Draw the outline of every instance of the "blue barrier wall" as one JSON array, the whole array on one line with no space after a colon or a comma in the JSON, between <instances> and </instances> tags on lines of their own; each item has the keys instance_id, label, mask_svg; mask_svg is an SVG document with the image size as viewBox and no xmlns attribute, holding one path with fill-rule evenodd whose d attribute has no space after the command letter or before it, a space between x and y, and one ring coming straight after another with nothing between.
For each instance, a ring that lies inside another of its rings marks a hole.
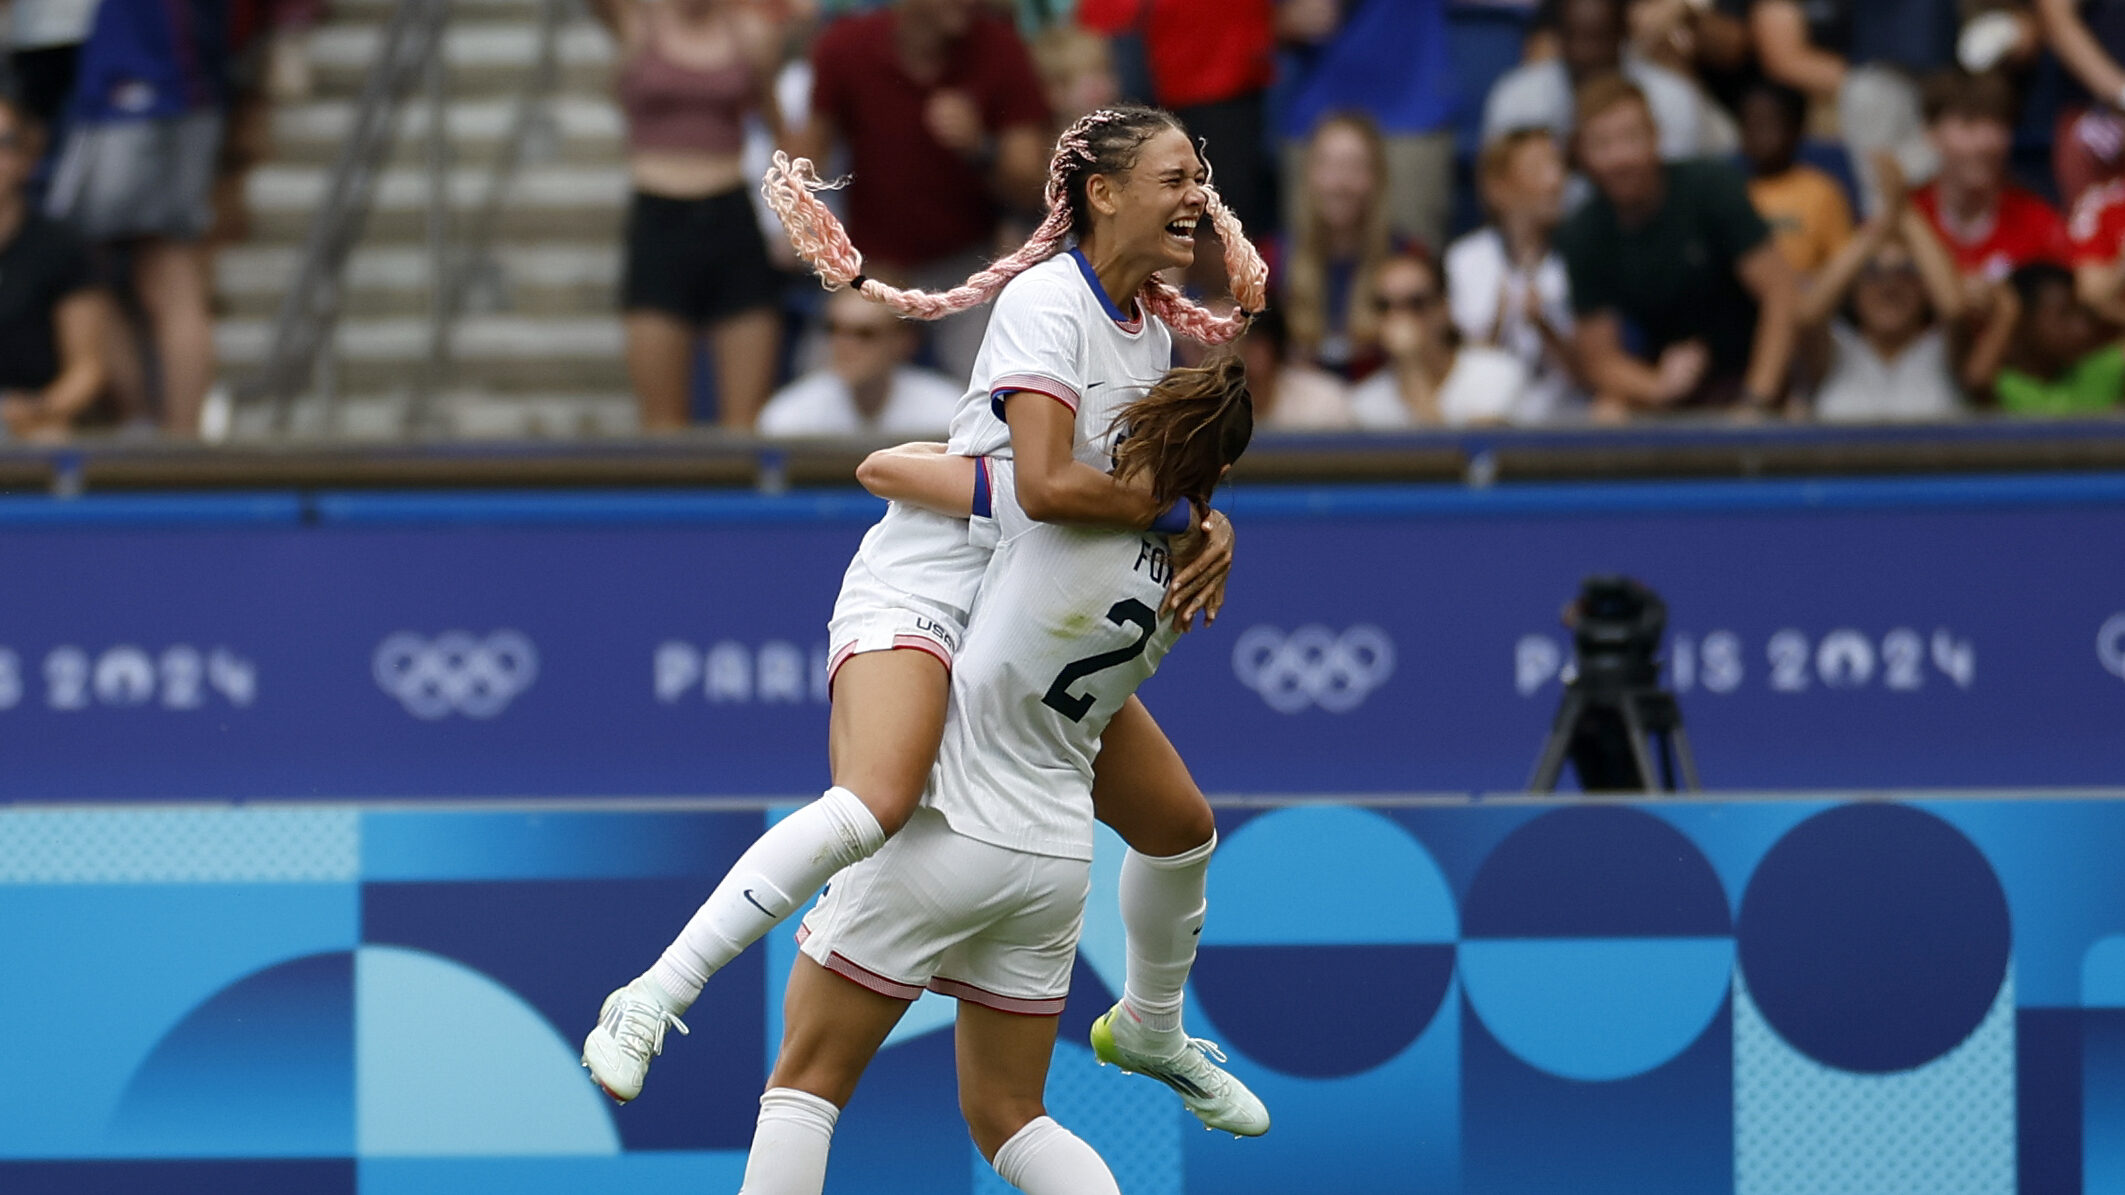
<instances>
[{"instance_id":1,"label":"blue barrier wall","mask_svg":"<svg viewBox=\"0 0 2125 1195\"><path fill-rule=\"evenodd\" d=\"M1850 803L1829 798L1574 804L1536 799L1227 809L1188 1017L1273 1108L1272 1133L1249 1142L1201 1133L1162 1086L1092 1066L1083 1034L1121 982L1116 843L1102 841L1082 952L1050 1083L1050 1108L1105 1152L1130 1195L1281 1195L1304 1192L1792 1195L1816 1191L1991 1195L2125 1190L2125 794ZM759 809L308 805L0 810L0 1052L14 1081L0 1086L0 1189L18 1195L119 1191L446 1193L736 1189L793 947L783 931L714 979L634 1104L616 1110L584 1079L575 1051L605 991L645 967L763 820ZM956 1123L947 1003L926 996L885 1049L842 1122L827 1189L849 1195L987 1195L998 1190Z\"/></svg>"},{"instance_id":2,"label":"blue barrier wall","mask_svg":"<svg viewBox=\"0 0 2125 1195\"><path fill-rule=\"evenodd\" d=\"M1340 792L1501 789L1523 783L1557 701L1569 647L1556 615L1586 573L1623 570L1655 586L1671 606L1670 669L1708 785L1729 788L2114 784L2125 771L2125 475L1459 488L1242 489L1227 500L1240 531L1239 566L1224 618L1185 641L1144 694L1211 791ZM879 505L844 492L767 497L684 494L293 495L0 501L0 753L0 800L805 793L823 783L825 619L847 557Z\"/></svg>"}]
</instances>

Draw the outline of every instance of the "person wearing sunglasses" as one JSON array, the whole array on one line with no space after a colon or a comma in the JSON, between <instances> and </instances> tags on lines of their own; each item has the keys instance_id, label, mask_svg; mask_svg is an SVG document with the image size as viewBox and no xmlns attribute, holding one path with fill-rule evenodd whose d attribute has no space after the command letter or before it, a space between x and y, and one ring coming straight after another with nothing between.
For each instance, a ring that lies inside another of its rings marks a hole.
<instances>
[{"instance_id":1,"label":"person wearing sunglasses","mask_svg":"<svg viewBox=\"0 0 2125 1195\"><path fill-rule=\"evenodd\" d=\"M965 388L941 373L909 364L917 345L917 331L891 310L845 290L831 295L826 306L827 365L795 380L774 395L758 418L757 431L766 437L876 435L935 440L945 434Z\"/></svg>"},{"instance_id":2,"label":"person wearing sunglasses","mask_svg":"<svg viewBox=\"0 0 2125 1195\"><path fill-rule=\"evenodd\" d=\"M1359 427L1382 429L1507 423L1527 386L1527 368L1518 358L1500 349L1463 343L1449 313L1443 274L1429 259L1408 252L1389 259L1376 274L1369 297L1387 364L1352 390L1351 407Z\"/></svg>"}]
</instances>

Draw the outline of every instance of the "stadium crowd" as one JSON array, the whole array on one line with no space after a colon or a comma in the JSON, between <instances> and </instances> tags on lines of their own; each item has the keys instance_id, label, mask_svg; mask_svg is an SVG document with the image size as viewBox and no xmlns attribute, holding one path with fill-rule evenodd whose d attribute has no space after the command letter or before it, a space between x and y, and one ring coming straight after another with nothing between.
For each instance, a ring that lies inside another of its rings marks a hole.
<instances>
[{"instance_id":1,"label":"stadium crowd","mask_svg":"<svg viewBox=\"0 0 2125 1195\"><path fill-rule=\"evenodd\" d=\"M836 198L872 275L898 284L947 289L1022 239L1038 218L1048 149L1058 128L1091 108L1130 98L1170 107L1206 145L1218 187L1270 258L1274 299L1244 340L1266 428L1326 430L1481 424L1613 423L1673 417L1866 421L2102 413L2125 401L2125 0L641 0L590 0L616 42L615 86L633 187L618 303L644 429L684 427L707 393L723 427L779 435L937 432L980 344L982 309L916 329L820 292L749 203L766 147L809 156L852 181ZM301 32L318 19L317 0L13 0L7 106L0 114L0 382L0 410L13 437L61 437L101 391L185 434L214 375L205 244L216 224L215 162L242 158L245 98L302 91ZM1230 304L1212 245L1184 284L1207 302ZM704 337L713 369L694 376Z\"/></svg>"}]
</instances>

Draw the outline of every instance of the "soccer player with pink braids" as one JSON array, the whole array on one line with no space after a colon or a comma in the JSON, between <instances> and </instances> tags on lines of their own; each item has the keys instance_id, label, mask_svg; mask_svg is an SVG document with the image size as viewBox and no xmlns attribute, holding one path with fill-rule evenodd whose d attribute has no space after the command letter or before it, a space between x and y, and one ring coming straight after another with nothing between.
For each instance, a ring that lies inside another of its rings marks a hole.
<instances>
[{"instance_id":1,"label":"soccer player with pink braids","mask_svg":"<svg viewBox=\"0 0 2125 1195\"><path fill-rule=\"evenodd\" d=\"M1174 570L1164 603L1182 628L1215 618L1231 563L1232 530L1223 516L1179 501L1167 509L1112 476L1118 412L1157 383L1171 365L1173 331L1211 345L1232 341L1265 302L1266 267L1208 181L1208 170L1178 119L1156 108L1124 107L1095 110L1063 132L1050 167L1046 219L1022 248L945 293L902 290L862 276L862 258L816 193L827 188L806 160L778 156L762 187L797 249L829 286L848 286L908 317L931 320L993 299L994 311L946 450L960 457L1010 458L1014 506L1036 521L1180 533L1200 521L1202 550ZM971 522L897 501L870 531L849 568L830 623L830 789L775 825L748 849L653 967L607 999L583 1055L599 1086L623 1103L639 1094L650 1061L708 979L839 871L876 853L921 804L946 726L951 670L998 534L979 494ZM1118 894L1128 941L1123 998L1094 1025L1097 1057L1166 1083L1206 1126L1251 1136L1267 1130L1269 1113L1245 1086L1210 1061L1215 1048L1182 1030L1182 998L1205 912L1205 877L1217 836L1211 810L1172 745L1133 694L1106 726L1094 765L1093 809L1128 845ZM1196 225L1207 216L1218 229L1238 311L1220 317L1187 299L1158 273L1194 262ZM788 1109L763 1105L762 1130Z\"/></svg>"}]
</instances>

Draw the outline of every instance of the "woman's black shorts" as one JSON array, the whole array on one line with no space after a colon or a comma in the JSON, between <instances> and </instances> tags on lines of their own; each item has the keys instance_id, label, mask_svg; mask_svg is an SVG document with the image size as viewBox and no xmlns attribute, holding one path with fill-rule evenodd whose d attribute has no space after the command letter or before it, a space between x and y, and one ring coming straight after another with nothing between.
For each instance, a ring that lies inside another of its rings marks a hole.
<instances>
[{"instance_id":1,"label":"woman's black shorts","mask_svg":"<svg viewBox=\"0 0 2125 1195\"><path fill-rule=\"evenodd\" d=\"M778 304L782 279L769 262L763 238L743 188L698 199L677 199L635 191L628 212L622 294L622 310L651 309L699 325L754 309Z\"/></svg>"}]
</instances>

